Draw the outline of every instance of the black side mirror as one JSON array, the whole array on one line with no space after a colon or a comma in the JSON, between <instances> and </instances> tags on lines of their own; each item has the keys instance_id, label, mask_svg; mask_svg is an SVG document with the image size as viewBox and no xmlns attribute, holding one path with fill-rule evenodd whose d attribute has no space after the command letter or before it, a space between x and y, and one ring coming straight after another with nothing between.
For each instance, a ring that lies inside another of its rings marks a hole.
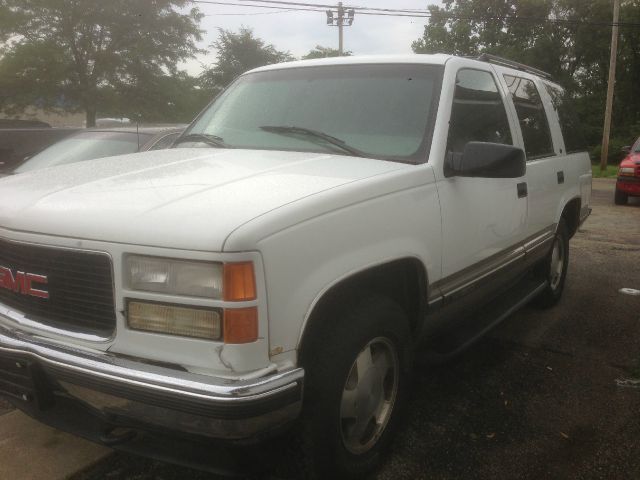
<instances>
[{"instance_id":1,"label":"black side mirror","mask_svg":"<svg viewBox=\"0 0 640 480\"><path fill-rule=\"evenodd\" d=\"M622 152L626 153L630 153L631 149L631 146L623 146L621 149Z\"/></svg>"},{"instance_id":2,"label":"black side mirror","mask_svg":"<svg viewBox=\"0 0 640 480\"><path fill-rule=\"evenodd\" d=\"M524 176L526 169L525 155L523 149L508 145L484 142L467 142L462 155L449 152L445 166L445 176L449 177L453 176L495 178L518 178Z\"/></svg>"}]
</instances>

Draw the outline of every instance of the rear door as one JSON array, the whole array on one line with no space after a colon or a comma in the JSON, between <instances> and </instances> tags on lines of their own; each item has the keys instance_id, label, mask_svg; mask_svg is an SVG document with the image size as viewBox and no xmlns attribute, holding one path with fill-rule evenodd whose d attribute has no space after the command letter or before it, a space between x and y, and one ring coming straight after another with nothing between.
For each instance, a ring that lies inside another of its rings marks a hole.
<instances>
[{"instance_id":1,"label":"rear door","mask_svg":"<svg viewBox=\"0 0 640 480\"><path fill-rule=\"evenodd\" d=\"M539 85L532 76L525 73L496 67L501 81L509 93L508 105L516 115L519 127L518 137L525 152L527 161L526 178L528 197L528 214L526 235L530 248L537 244L541 247L548 241L555 231L555 218L564 186L565 175L564 160L559 130L556 124L550 124L543 100L547 96L546 92L541 93Z\"/></svg>"}]
</instances>

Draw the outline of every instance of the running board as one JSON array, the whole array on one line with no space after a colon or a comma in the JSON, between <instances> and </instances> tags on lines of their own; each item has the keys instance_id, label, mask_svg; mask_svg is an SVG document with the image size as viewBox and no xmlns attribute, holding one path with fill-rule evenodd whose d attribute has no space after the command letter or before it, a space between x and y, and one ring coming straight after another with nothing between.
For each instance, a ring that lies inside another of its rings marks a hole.
<instances>
[{"instance_id":1,"label":"running board","mask_svg":"<svg viewBox=\"0 0 640 480\"><path fill-rule=\"evenodd\" d=\"M415 353L416 361L421 364L432 364L443 363L451 359L470 347L505 319L528 303L541 293L548 285L547 280L542 282L528 279L518 283L489 304L483 307L475 314L455 323L455 325L445 331L431 337Z\"/></svg>"}]
</instances>

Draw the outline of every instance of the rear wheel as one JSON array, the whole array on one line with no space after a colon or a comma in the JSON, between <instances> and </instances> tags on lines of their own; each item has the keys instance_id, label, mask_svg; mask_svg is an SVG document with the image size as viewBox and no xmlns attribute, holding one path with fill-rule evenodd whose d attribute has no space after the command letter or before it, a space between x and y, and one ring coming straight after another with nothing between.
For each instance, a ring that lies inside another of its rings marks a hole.
<instances>
[{"instance_id":1,"label":"rear wheel","mask_svg":"<svg viewBox=\"0 0 640 480\"><path fill-rule=\"evenodd\" d=\"M535 301L539 306L548 307L555 305L560 299L562 295L568 267L569 251L569 235L565 220L561 218L556 231L551 250L546 258L538 268L538 274L547 281L547 285L545 289Z\"/></svg>"},{"instance_id":2,"label":"rear wheel","mask_svg":"<svg viewBox=\"0 0 640 480\"><path fill-rule=\"evenodd\" d=\"M618 205L624 205L628 203L628 194L616 188L614 196L614 203Z\"/></svg>"},{"instance_id":3,"label":"rear wheel","mask_svg":"<svg viewBox=\"0 0 640 480\"><path fill-rule=\"evenodd\" d=\"M402 309L392 301L382 297L363 297L325 319L322 326L315 329L315 335L303 356L305 375L304 439L307 446L305 453L313 471L322 478L359 476L376 467L396 428L403 403L410 369L410 347L408 322Z\"/></svg>"}]
</instances>

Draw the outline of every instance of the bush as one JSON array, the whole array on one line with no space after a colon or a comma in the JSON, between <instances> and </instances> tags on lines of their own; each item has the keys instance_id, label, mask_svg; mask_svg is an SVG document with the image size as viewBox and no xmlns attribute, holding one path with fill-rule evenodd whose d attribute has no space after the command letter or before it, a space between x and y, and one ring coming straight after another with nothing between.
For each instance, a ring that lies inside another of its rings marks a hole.
<instances>
[{"instance_id":1,"label":"bush","mask_svg":"<svg viewBox=\"0 0 640 480\"><path fill-rule=\"evenodd\" d=\"M626 152L622 151L622 147L631 145L633 141L626 138L615 137L617 138L610 138L607 159L607 165L618 165L622 159L626 156ZM601 145L598 145L590 150L590 156L593 163L599 163L601 156Z\"/></svg>"}]
</instances>

